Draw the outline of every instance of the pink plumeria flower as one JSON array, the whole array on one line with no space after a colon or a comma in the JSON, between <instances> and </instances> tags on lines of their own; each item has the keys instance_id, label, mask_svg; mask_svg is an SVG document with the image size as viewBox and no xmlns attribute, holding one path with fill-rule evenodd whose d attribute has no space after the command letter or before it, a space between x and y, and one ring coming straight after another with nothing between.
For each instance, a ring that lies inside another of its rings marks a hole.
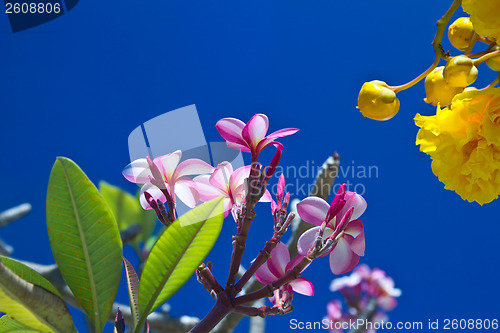
<instances>
[{"instance_id":1,"label":"pink plumeria flower","mask_svg":"<svg viewBox=\"0 0 500 333\"><path fill-rule=\"evenodd\" d=\"M300 254L307 255L310 250L316 242L316 236L322 224L326 222L326 228L324 231L324 239L335 235L336 242L330 250L324 255L330 253L330 265L331 269L334 274L342 274L350 271L356 266L359 261L360 257L364 255L365 243L363 223L357 219L362 215L366 208L366 202L363 197L354 192L345 191L345 184L340 187L331 205L321 198L315 197L309 197L301 201L297 206L297 212L302 219L307 222L318 226L307 231L301 236L298 242L298 250Z\"/></svg>"},{"instance_id":2,"label":"pink plumeria flower","mask_svg":"<svg viewBox=\"0 0 500 333\"><path fill-rule=\"evenodd\" d=\"M175 195L188 206L192 208L196 206L199 200L199 195L194 181L186 176L203 174L212 172L214 168L202 160L196 159L188 159L180 163L182 152L178 150L172 153L158 157L153 160L142 158L134 161L125 167L122 172L125 178L133 183L144 184L140 191L140 203L144 209L152 209L144 195L146 191L156 200L166 203L165 190L175 201Z\"/></svg>"},{"instance_id":3,"label":"pink plumeria flower","mask_svg":"<svg viewBox=\"0 0 500 333\"><path fill-rule=\"evenodd\" d=\"M269 122L267 116L263 114L256 114L246 124L239 119L231 118L225 118L218 121L216 127L221 135L227 142L228 147L229 147L246 152L252 152L252 162L256 162L253 159L259 154L262 149L270 145L274 145L282 151L284 145L274 140L278 138L291 135L297 132L300 129L292 128L281 129L266 136L269 126Z\"/></svg>"},{"instance_id":4,"label":"pink plumeria flower","mask_svg":"<svg viewBox=\"0 0 500 333\"><path fill-rule=\"evenodd\" d=\"M386 275L385 271L375 268L371 269L366 265L362 264L355 268L351 275L338 278L333 280L330 286L330 291L340 291L351 303L358 302L362 299L361 294L364 291L368 297L364 302L366 303L370 298L377 298L377 302L380 308L386 311L391 311L397 304L396 298L401 295L401 290L394 287L394 280ZM360 305L364 308L364 303Z\"/></svg>"},{"instance_id":5,"label":"pink plumeria flower","mask_svg":"<svg viewBox=\"0 0 500 333\"><path fill-rule=\"evenodd\" d=\"M298 255L292 260L290 260L290 256L288 248L286 245L280 242L276 246L271 252L271 257L256 271L255 276L259 282L266 285L272 283L281 277L285 275L286 272L294 267L302 260L303 256ZM295 292L309 296L314 296L314 288L311 282L302 277L296 279L291 281L283 286L284 289L291 287ZM269 299L274 303L274 297Z\"/></svg>"},{"instance_id":6,"label":"pink plumeria flower","mask_svg":"<svg viewBox=\"0 0 500 333\"><path fill-rule=\"evenodd\" d=\"M371 272L370 276L367 280L369 284L368 291L372 296L377 298L378 305L385 311L390 311L397 306L397 302L396 298L401 295L401 290L395 287L394 280L390 277L386 275L385 271L381 270L375 267Z\"/></svg>"},{"instance_id":7,"label":"pink plumeria flower","mask_svg":"<svg viewBox=\"0 0 500 333\"><path fill-rule=\"evenodd\" d=\"M202 175L194 178L200 196L200 200L205 202L221 196L225 196L224 203L224 218L231 212L233 206L237 206L242 204L246 195L245 190L245 179L248 178L251 166L245 166L234 170L230 162L223 162L217 166L211 175ZM266 191L260 200L262 202L269 202L271 199L269 191Z\"/></svg>"},{"instance_id":8,"label":"pink plumeria flower","mask_svg":"<svg viewBox=\"0 0 500 333\"><path fill-rule=\"evenodd\" d=\"M342 303L338 300L331 300L327 305L327 311L328 329L330 333L343 333L344 331L342 328L343 323L347 321L348 322L347 317L342 308Z\"/></svg>"}]
</instances>

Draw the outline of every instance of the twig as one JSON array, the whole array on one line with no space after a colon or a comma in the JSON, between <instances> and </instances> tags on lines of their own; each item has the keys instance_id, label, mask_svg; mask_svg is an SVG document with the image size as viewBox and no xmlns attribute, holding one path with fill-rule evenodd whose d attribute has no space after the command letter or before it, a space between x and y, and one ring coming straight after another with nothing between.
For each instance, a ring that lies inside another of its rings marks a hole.
<instances>
[{"instance_id":1,"label":"twig","mask_svg":"<svg viewBox=\"0 0 500 333\"><path fill-rule=\"evenodd\" d=\"M0 214L0 227L3 227L15 221L20 219L26 215L30 212L32 207L30 203L24 203L22 204L14 207L4 211Z\"/></svg>"},{"instance_id":2,"label":"twig","mask_svg":"<svg viewBox=\"0 0 500 333\"><path fill-rule=\"evenodd\" d=\"M338 173L340 158L338 154L334 153L333 156L329 157L322 166L316 177L313 188L311 190L311 195L317 196L327 200L333 188L333 185ZM292 223L292 235L287 244L291 257L294 257L298 253L297 248L297 242L302 233L313 226L303 221L297 217ZM213 331L217 333L227 333L232 332L239 322L243 317L242 314L233 312L226 316L216 327ZM248 282L243 292L248 293L255 292L264 286L253 277ZM292 201L292 211L295 209ZM251 305L251 303L246 305Z\"/></svg>"},{"instance_id":3,"label":"twig","mask_svg":"<svg viewBox=\"0 0 500 333\"><path fill-rule=\"evenodd\" d=\"M251 317L250 320L250 324L249 333L265 333L265 319L257 316L258 317ZM254 301L254 306L257 307L261 307L265 305L264 299L262 299L255 302Z\"/></svg>"}]
</instances>

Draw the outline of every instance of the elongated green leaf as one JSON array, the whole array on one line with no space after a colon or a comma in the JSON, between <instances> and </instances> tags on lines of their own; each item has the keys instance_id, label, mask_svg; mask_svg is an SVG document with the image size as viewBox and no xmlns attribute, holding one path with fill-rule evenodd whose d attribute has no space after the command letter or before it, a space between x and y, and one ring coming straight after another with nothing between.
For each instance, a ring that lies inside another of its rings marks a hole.
<instances>
[{"instance_id":1,"label":"elongated green leaf","mask_svg":"<svg viewBox=\"0 0 500 333\"><path fill-rule=\"evenodd\" d=\"M68 309L65 303L60 297L44 288L26 281L21 278L0 261L0 311L5 312L22 325L36 330L40 332L55 332L62 333L73 332L73 323Z\"/></svg>"},{"instance_id":2,"label":"elongated green leaf","mask_svg":"<svg viewBox=\"0 0 500 333\"><path fill-rule=\"evenodd\" d=\"M121 263L122 245L117 225L113 215L103 198L81 169L72 161L66 158L58 157L54 165L50 176L47 197L47 225L52 251L64 279L72 291L81 306L94 324L97 332L101 332L108 317L118 288L122 267Z\"/></svg>"},{"instance_id":3,"label":"elongated green leaf","mask_svg":"<svg viewBox=\"0 0 500 333\"><path fill-rule=\"evenodd\" d=\"M0 333L30 333L39 332L34 329L28 327L16 321L9 315L5 315L1 317L0 318Z\"/></svg>"},{"instance_id":4,"label":"elongated green leaf","mask_svg":"<svg viewBox=\"0 0 500 333\"><path fill-rule=\"evenodd\" d=\"M37 272L22 263L18 261L4 256L0 256L0 260L12 271L21 278L26 281L34 284L44 288L62 298L61 294L59 292L50 282Z\"/></svg>"},{"instance_id":5,"label":"elongated green leaf","mask_svg":"<svg viewBox=\"0 0 500 333\"><path fill-rule=\"evenodd\" d=\"M144 242L150 237L154 230L156 223L156 216L154 211L146 211L141 206L138 198L132 195L118 187L103 181L99 182L99 189L101 193L114 215L120 230L122 231L134 224L139 224L141 227L141 240Z\"/></svg>"},{"instance_id":6,"label":"elongated green leaf","mask_svg":"<svg viewBox=\"0 0 500 333\"><path fill-rule=\"evenodd\" d=\"M215 244L222 227L223 217L223 198L221 197L203 204L186 213L165 230L153 247L145 264L141 278L139 290L139 308L141 312L141 319L146 316L173 295L190 277Z\"/></svg>"},{"instance_id":7,"label":"elongated green leaf","mask_svg":"<svg viewBox=\"0 0 500 333\"><path fill-rule=\"evenodd\" d=\"M139 303L138 296L139 282L139 278L134 268L130 262L124 257L123 258L127 278L127 282L129 298L130 307L131 309L133 326L135 327L139 319L139 307L138 309Z\"/></svg>"}]
</instances>

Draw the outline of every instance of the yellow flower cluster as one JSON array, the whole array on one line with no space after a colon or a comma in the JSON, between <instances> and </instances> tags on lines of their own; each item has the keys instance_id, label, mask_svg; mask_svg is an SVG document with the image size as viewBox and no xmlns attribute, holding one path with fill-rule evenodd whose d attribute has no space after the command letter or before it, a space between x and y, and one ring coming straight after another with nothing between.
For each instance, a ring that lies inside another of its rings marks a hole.
<instances>
[{"instance_id":1,"label":"yellow flower cluster","mask_svg":"<svg viewBox=\"0 0 500 333\"><path fill-rule=\"evenodd\" d=\"M482 205L496 199L500 194L500 88L488 88L490 89L466 91L455 96L449 106L442 109L438 107L436 116L422 116L417 114L415 118L416 125L420 127L415 144L420 145L420 150L428 154L432 159L432 170L447 189L456 191L464 200L475 201Z\"/></svg>"},{"instance_id":2,"label":"yellow flower cluster","mask_svg":"<svg viewBox=\"0 0 500 333\"><path fill-rule=\"evenodd\" d=\"M480 36L491 37L497 40L500 36L500 0L462 0L462 6L464 11L470 14L470 19L474 27L474 29Z\"/></svg>"}]
</instances>

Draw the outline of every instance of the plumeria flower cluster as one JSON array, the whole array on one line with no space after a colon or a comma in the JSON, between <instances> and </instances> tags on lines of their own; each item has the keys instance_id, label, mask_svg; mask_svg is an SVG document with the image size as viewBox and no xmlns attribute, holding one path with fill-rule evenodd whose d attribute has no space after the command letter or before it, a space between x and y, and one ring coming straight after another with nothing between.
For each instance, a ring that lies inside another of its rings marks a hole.
<instances>
[{"instance_id":1,"label":"plumeria flower cluster","mask_svg":"<svg viewBox=\"0 0 500 333\"><path fill-rule=\"evenodd\" d=\"M323 256L330 255L330 266L333 274L342 274L350 271L358 264L360 256L364 255L365 246L363 225L359 218L366 209L366 201L357 193L346 191L344 183L339 189L331 205L322 199L315 197L309 197L301 201L297 206L297 212L303 220L318 226L308 230L300 237L297 245L298 255L291 259L287 246L279 242L270 253L270 259L256 271L255 276L261 283L269 285L285 277L295 270L294 274L300 275L309 265L312 260ZM294 292L309 296L314 295L314 288L311 282L301 277L295 277L276 290L273 296L269 298L274 305L280 307L285 313L290 306ZM277 193L277 203L273 201L272 210L276 231L282 226L283 216L286 216L286 208L288 203L289 193L283 196L285 184L284 177L280 176ZM301 263L301 267L296 269Z\"/></svg>"},{"instance_id":2,"label":"plumeria flower cluster","mask_svg":"<svg viewBox=\"0 0 500 333\"><path fill-rule=\"evenodd\" d=\"M401 290L395 287L393 279L387 275L384 271L377 268L370 269L368 266L363 264L356 267L351 275L338 278L332 281L329 289L334 292L340 292L344 298L344 302L347 308L344 310L341 300L333 300L327 306L327 317L329 324L329 331L332 333L341 333L348 330L352 322L357 322L361 314L368 321L363 324L367 333L374 333L379 325L375 324L388 320L386 312L393 310L397 304L396 298L401 295Z\"/></svg>"},{"instance_id":3,"label":"plumeria flower cluster","mask_svg":"<svg viewBox=\"0 0 500 333\"><path fill-rule=\"evenodd\" d=\"M181 162L182 152L178 151L152 159L148 157L133 161L122 172L129 181L142 185L140 199L143 209L153 209L162 223L168 226L175 220L176 197L190 207L220 197L224 199L224 218L231 213L237 225L236 234L233 238L233 249L226 288L222 287L211 273L212 263L201 264L196 271L197 278L217 301L215 309L190 332L206 332L212 329L223 316L220 312L228 313L232 311L248 315L265 317L270 314L283 314L291 311L294 292L309 296L314 296L314 288L311 282L301 275L314 259L329 255L331 271L335 274L342 274L350 271L358 264L360 256L364 256L365 242L363 225L359 218L366 209L366 202L360 195L345 190L345 184L340 187L331 204L318 197L308 197L297 204L297 212L304 221L316 226L305 232L299 239L297 245L298 254L292 258L288 246L280 241L295 217L295 213L287 212L291 195L285 192L285 179L283 174L278 180L276 197L272 198L267 188L270 178L277 169L284 146L276 139L296 133L299 129L287 128L267 134L269 124L267 116L257 113L246 123L234 118L225 118L219 121L216 126L220 133L226 140L229 147L251 154L251 165L236 169L228 162L221 163L214 168L200 159L188 159ZM256 215L254 209L257 202L271 202L274 234L241 277L237 280L249 230ZM259 153L270 145L278 149L267 167L258 162ZM254 292L240 294L246 284L253 277L266 286ZM266 297L270 298L273 307L250 308L244 304Z\"/></svg>"},{"instance_id":4,"label":"plumeria flower cluster","mask_svg":"<svg viewBox=\"0 0 500 333\"><path fill-rule=\"evenodd\" d=\"M499 83L498 77L486 87L478 89L471 86L479 76L478 66L484 62L495 72L500 72L500 2L496 0L454 0L449 9L439 21L434 41L435 59L430 68L413 80L400 86L390 86L384 82L376 80L363 84L358 99L358 107L364 116L376 120L387 120L395 116L399 109L399 101L395 94L411 87L421 80L425 78L425 102L437 107L436 115L428 116L415 115L415 123L420 129L417 136L416 144L432 158L432 172L445 184L445 188L456 191L464 200L481 204L491 202L500 195L500 144L498 139L500 132L500 118L498 112L499 89L494 87ZM447 35L450 42L461 53L452 55L441 48L441 41L452 16L460 6L471 16L460 17L449 25ZM471 53L477 41L487 45L475 53ZM439 66L441 59L445 60L446 64Z\"/></svg>"},{"instance_id":5,"label":"plumeria flower cluster","mask_svg":"<svg viewBox=\"0 0 500 333\"><path fill-rule=\"evenodd\" d=\"M190 159L180 162L183 153L178 150L172 153L157 157L152 160L150 157L138 159L126 166L122 172L125 178L134 183L142 185L140 192L140 201L143 209L154 209L162 223L168 224L175 220L175 204L176 196L189 207L193 208L201 201L205 202L220 196L224 196L224 217L235 207L241 206L245 199L247 186L244 182L249 176L252 166L247 166L234 170L230 162L224 162L214 168L200 159ZM252 153L252 160L257 158L261 150L270 145L276 146L279 150L271 162L270 166L262 173L261 188L265 186L279 162L283 145L274 139L294 134L299 129L283 129L267 135L268 125L268 117L262 114L257 114L246 124L236 118L225 118L219 121L216 126L220 133L227 141L229 147ZM260 196L260 201L267 202L271 200L269 192L264 188ZM200 175L192 180L188 175ZM164 204L168 204L168 212Z\"/></svg>"},{"instance_id":6,"label":"plumeria flower cluster","mask_svg":"<svg viewBox=\"0 0 500 333\"><path fill-rule=\"evenodd\" d=\"M317 226L308 230L301 236L298 242L298 250L299 254L304 255L316 254L322 256L330 255L330 265L331 269L334 274L342 274L350 271L358 264L360 257L364 255L365 243L363 223L358 218L362 215L366 208L366 202L362 196L356 193L344 190L346 186L344 183L339 189L331 204L320 198L316 197L309 197L301 201L297 206L297 212L304 221Z\"/></svg>"}]
</instances>

